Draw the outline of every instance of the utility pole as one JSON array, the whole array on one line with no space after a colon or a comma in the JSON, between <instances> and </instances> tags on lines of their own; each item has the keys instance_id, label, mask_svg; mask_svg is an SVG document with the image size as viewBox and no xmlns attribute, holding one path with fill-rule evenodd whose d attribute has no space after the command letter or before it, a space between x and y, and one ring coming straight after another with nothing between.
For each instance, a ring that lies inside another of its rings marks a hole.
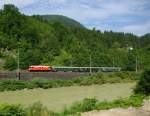
<instances>
[{"instance_id":1,"label":"utility pole","mask_svg":"<svg viewBox=\"0 0 150 116\"><path fill-rule=\"evenodd\" d=\"M19 48L18 46L18 52L17 65L17 79L20 80L20 56L19 51L20 53Z\"/></svg>"},{"instance_id":2,"label":"utility pole","mask_svg":"<svg viewBox=\"0 0 150 116\"><path fill-rule=\"evenodd\" d=\"M90 56L90 74L92 74L92 62L91 53Z\"/></svg>"},{"instance_id":3,"label":"utility pole","mask_svg":"<svg viewBox=\"0 0 150 116\"><path fill-rule=\"evenodd\" d=\"M71 60L70 64L71 63L70 65L72 68L73 64L72 66L73 63L71 58L70 62Z\"/></svg>"},{"instance_id":4,"label":"utility pole","mask_svg":"<svg viewBox=\"0 0 150 116\"><path fill-rule=\"evenodd\" d=\"M113 59L113 73L114 71L114 57Z\"/></svg>"},{"instance_id":5,"label":"utility pole","mask_svg":"<svg viewBox=\"0 0 150 116\"><path fill-rule=\"evenodd\" d=\"M136 59L134 60L136 60L136 64L135 68L136 74L138 71L138 60L136 55Z\"/></svg>"}]
</instances>

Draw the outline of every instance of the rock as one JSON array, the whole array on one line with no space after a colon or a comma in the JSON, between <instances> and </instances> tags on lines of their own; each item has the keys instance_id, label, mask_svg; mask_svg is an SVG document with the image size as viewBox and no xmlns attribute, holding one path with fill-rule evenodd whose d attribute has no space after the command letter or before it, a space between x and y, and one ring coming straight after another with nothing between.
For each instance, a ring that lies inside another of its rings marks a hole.
<instances>
[{"instance_id":1,"label":"rock","mask_svg":"<svg viewBox=\"0 0 150 116\"><path fill-rule=\"evenodd\" d=\"M107 110L98 111L94 111L81 114L81 116L150 116L150 112L144 111L140 109L136 109L131 107L127 109L125 109L119 108Z\"/></svg>"}]
</instances>

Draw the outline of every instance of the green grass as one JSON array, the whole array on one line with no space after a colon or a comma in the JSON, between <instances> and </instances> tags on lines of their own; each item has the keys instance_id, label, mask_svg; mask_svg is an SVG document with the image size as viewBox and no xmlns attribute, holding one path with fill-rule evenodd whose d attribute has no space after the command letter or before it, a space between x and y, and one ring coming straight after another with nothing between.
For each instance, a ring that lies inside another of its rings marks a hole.
<instances>
[{"instance_id":1,"label":"green grass","mask_svg":"<svg viewBox=\"0 0 150 116\"><path fill-rule=\"evenodd\" d=\"M39 101L45 106L49 109L55 111L59 111L63 110L64 107L69 106L74 102L83 100L85 98L95 98L99 100L100 101L108 100L109 101L116 99L119 97L127 97L131 95L132 91L132 89L135 85L135 83L120 83L116 84L108 84L100 85L82 86L76 86L66 87L47 89L38 89L28 90L14 91L10 91L0 92L0 104L8 103L9 104L22 104L26 106L34 103Z\"/></svg>"}]
</instances>

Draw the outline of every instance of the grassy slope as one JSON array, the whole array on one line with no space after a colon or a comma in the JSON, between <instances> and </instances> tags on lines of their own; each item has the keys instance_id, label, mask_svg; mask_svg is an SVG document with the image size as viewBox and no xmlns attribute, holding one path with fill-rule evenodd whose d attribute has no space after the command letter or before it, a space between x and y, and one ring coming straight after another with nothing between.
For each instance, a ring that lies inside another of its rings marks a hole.
<instances>
[{"instance_id":1,"label":"grassy slope","mask_svg":"<svg viewBox=\"0 0 150 116\"><path fill-rule=\"evenodd\" d=\"M131 94L132 90L133 86L134 88L135 83L128 83L124 84L106 84L99 86L101 85L82 86L76 86L68 87L56 88L44 90L42 89L26 90L11 92L0 92L0 104L7 103L13 104L14 103L18 103L26 105L32 104L33 103L39 101L44 105L48 107L50 110L59 111L64 107L70 105L74 102L79 101L85 98L91 98L95 97L97 99L101 101L106 100L112 100L119 97L127 97Z\"/></svg>"}]
</instances>

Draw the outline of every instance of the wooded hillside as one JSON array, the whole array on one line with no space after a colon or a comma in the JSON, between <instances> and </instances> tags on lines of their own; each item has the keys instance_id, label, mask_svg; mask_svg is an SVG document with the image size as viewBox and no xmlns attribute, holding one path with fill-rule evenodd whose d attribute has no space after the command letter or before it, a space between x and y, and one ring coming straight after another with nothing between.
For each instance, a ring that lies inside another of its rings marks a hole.
<instances>
[{"instance_id":1,"label":"wooded hillside","mask_svg":"<svg viewBox=\"0 0 150 116\"><path fill-rule=\"evenodd\" d=\"M91 30L85 28L75 27L72 28L65 25L58 21L51 22L37 16L26 16L20 13L18 8L13 5L4 5L3 9L0 10L0 62L1 64L0 69L2 70L6 69L13 70L17 67L16 59L17 61L17 53L18 47L20 52L20 68L25 69L30 65L39 65L74 66L89 66L90 54L92 58L92 66L117 66L121 67L125 70L131 70L129 71L135 70L136 59L137 59L138 69L144 69L150 67L150 34L142 35L144 36L139 37L133 34L129 33L107 31L103 32L94 28Z\"/></svg>"}]
</instances>

